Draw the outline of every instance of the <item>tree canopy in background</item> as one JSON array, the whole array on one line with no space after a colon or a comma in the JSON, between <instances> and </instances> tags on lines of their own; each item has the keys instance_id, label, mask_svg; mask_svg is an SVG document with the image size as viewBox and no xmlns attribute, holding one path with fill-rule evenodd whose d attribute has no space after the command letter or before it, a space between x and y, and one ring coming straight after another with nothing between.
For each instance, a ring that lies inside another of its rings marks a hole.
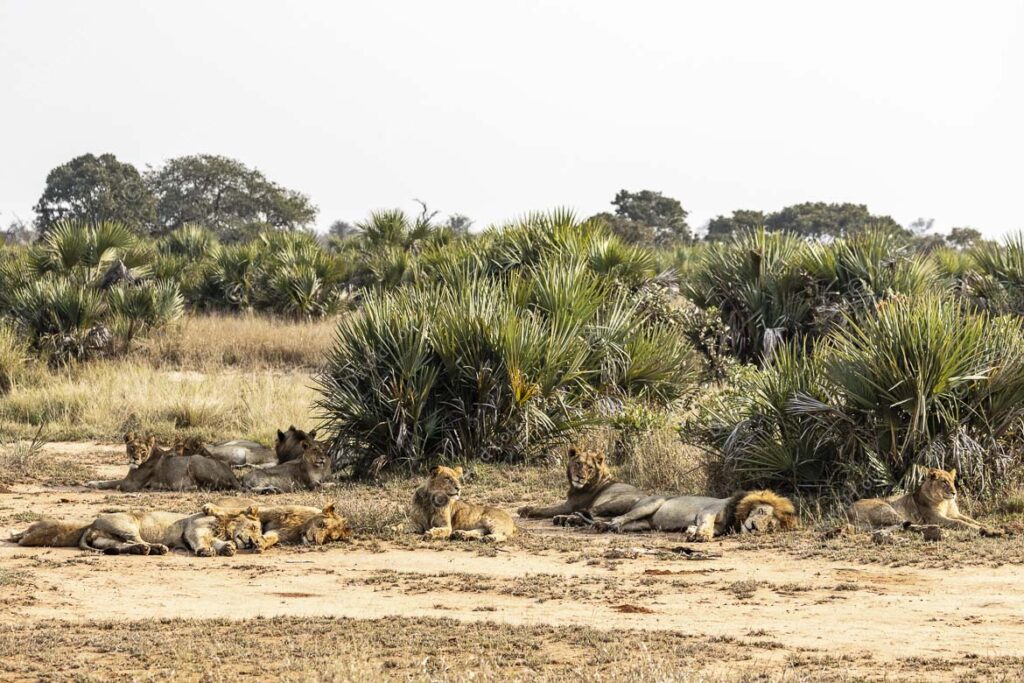
<instances>
[{"instance_id":1,"label":"tree canopy in background","mask_svg":"<svg viewBox=\"0 0 1024 683\"><path fill-rule=\"evenodd\" d=\"M888 216L877 216L870 213L865 205L848 203L807 202L790 206L767 216L764 226L771 231L788 231L804 237L818 238L826 236L833 237L842 237L869 226L901 232L906 232L895 220Z\"/></svg>"},{"instance_id":2,"label":"tree canopy in background","mask_svg":"<svg viewBox=\"0 0 1024 683\"><path fill-rule=\"evenodd\" d=\"M161 167L148 173L147 180L157 201L156 214L159 234L164 234L190 223L205 225L221 238L229 241L252 235L267 227L282 230L293 230L309 226L317 216L318 209L305 194L281 186L271 181L261 172L233 159L215 155L193 155L171 159Z\"/></svg>"},{"instance_id":3,"label":"tree canopy in background","mask_svg":"<svg viewBox=\"0 0 1024 683\"><path fill-rule=\"evenodd\" d=\"M766 221L765 215L762 211L742 210L734 210L731 217L720 215L709 222L705 238L709 241L718 241L727 239L739 231L755 229L764 226Z\"/></svg>"},{"instance_id":4,"label":"tree canopy in background","mask_svg":"<svg viewBox=\"0 0 1024 683\"><path fill-rule=\"evenodd\" d=\"M612 203L615 207L614 214L606 212L596 214L593 218L603 220L615 234L628 243L649 246L666 246L690 242L693 238L686 220L688 213L677 199L664 196L661 192L646 190L631 192L624 189L617 193Z\"/></svg>"},{"instance_id":5,"label":"tree canopy in background","mask_svg":"<svg viewBox=\"0 0 1024 683\"><path fill-rule=\"evenodd\" d=\"M136 232L148 231L156 220L156 202L143 177L132 164L119 161L113 154L84 154L51 170L47 176L44 190L34 209L37 215L36 224L40 232L44 232L57 221L69 219L98 223L105 221L121 222Z\"/></svg>"}]
</instances>

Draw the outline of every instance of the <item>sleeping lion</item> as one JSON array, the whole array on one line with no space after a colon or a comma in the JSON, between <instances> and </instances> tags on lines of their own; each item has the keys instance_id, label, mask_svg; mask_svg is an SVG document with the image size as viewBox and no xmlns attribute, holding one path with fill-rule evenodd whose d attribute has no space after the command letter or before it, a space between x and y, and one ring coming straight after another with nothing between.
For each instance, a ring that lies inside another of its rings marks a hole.
<instances>
[{"instance_id":1,"label":"sleeping lion","mask_svg":"<svg viewBox=\"0 0 1024 683\"><path fill-rule=\"evenodd\" d=\"M768 490L752 491L741 491L727 498L717 498L697 496L652 496L641 499L628 511L606 522L596 521L593 528L604 531L623 532L648 531L678 531L687 533L691 541L709 541L713 538L731 533L759 533L798 528L798 519L792 502Z\"/></svg>"}]
</instances>

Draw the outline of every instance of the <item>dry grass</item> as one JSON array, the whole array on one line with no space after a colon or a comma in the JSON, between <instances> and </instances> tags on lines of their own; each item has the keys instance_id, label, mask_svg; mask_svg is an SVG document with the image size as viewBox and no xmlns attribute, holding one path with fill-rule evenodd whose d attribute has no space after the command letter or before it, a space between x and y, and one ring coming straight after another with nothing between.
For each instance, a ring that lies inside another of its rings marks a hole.
<instances>
[{"instance_id":1,"label":"dry grass","mask_svg":"<svg viewBox=\"0 0 1024 683\"><path fill-rule=\"evenodd\" d=\"M42 453L43 442L38 439L38 432L31 441L20 441L12 443L0 443L0 490L15 483L42 483L52 485L77 484L93 478L92 470L77 463L58 460L48 457Z\"/></svg>"},{"instance_id":2,"label":"dry grass","mask_svg":"<svg viewBox=\"0 0 1024 683\"><path fill-rule=\"evenodd\" d=\"M1024 670L1021 657L876 661L866 657L829 657L806 653L779 656L776 641L698 637L672 632L605 631L586 627L512 626L488 622L466 623L445 619L394 617L374 620L319 618L275 618L250 621L165 619L144 621L86 622L71 628L60 622L17 624L0 630L0 678L80 680L205 680L365 681L388 680L431 681L494 680L527 681L583 680L588 681L842 681L920 678L921 674L966 680L1017 680Z\"/></svg>"},{"instance_id":3,"label":"dry grass","mask_svg":"<svg viewBox=\"0 0 1024 683\"><path fill-rule=\"evenodd\" d=\"M10 438L30 439L41 427L48 440L119 439L130 416L163 438L193 434L211 439L248 438L269 443L278 427L290 424L309 425L311 420L310 408L314 399L310 376L304 372L284 372L268 370L240 372L224 371L212 374L160 370L136 361L98 361L60 372L48 372L30 382L21 381L9 395L0 398L0 433Z\"/></svg>"},{"instance_id":4,"label":"dry grass","mask_svg":"<svg viewBox=\"0 0 1024 683\"><path fill-rule=\"evenodd\" d=\"M277 318L258 316L199 315L186 317L144 342L132 356L133 360L145 361L157 368L211 372L227 369L246 370L315 368L320 365L324 353L330 346L338 320L332 319L306 323Z\"/></svg>"}]
</instances>

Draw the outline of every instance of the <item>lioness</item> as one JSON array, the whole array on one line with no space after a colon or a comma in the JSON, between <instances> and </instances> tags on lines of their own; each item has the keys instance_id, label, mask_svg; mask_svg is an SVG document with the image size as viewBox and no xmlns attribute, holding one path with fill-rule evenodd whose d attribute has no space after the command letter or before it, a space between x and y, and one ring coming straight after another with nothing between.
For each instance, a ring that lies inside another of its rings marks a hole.
<instances>
[{"instance_id":1,"label":"lioness","mask_svg":"<svg viewBox=\"0 0 1024 683\"><path fill-rule=\"evenodd\" d=\"M165 451L159 448L151 435L147 440L129 431L124 437L129 461L129 472L122 480L86 481L85 486L102 489L116 489L128 492L136 492L142 490L165 490L180 491L201 489L218 490L236 490L241 488L241 484L227 465L203 454L204 450L202 443L194 439L176 442L171 450Z\"/></svg>"},{"instance_id":2,"label":"lioness","mask_svg":"<svg viewBox=\"0 0 1024 683\"><path fill-rule=\"evenodd\" d=\"M251 470L243 478L241 483L246 488L257 493L275 493L317 489L331 473L331 460L320 444L314 441L302 441L300 447L303 451L302 458L271 467Z\"/></svg>"},{"instance_id":3,"label":"lioness","mask_svg":"<svg viewBox=\"0 0 1024 683\"><path fill-rule=\"evenodd\" d=\"M718 498L695 496L651 496L638 501L629 511L606 522L596 522L595 528L606 531L625 532L654 530L659 531L686 531L691 541L709 541L716 536L732 533L755 533L794 529L799 525L793 503L769 490L748 492L741 491L728 498Z\"/></svg>"},{"instance_id":4,"label":"lioness","mask_svg":"<svg viewBox=\"0 0 1024 683\"><path fill-rule=\"evenodd\" d=\"M433 469L426 483L416 490L409 513L410 521L417 532L424 533L427 539L444 540L451 538L458 540L483 540L489 542L502 542L515 534L516 528L511 516L503 510L462 502L459 498L461 490L460 478L463 472L461 467L451 468L440 466Z\"/></svg>"},{"instance_id":5,"label":"lioness","mask_svg":"<svg viewBox=\"0 0 1024 683\"><path fill-rule=\"evenodd\" d=\"M863 499L855 502L846 510L850 521L858 525L874 528L897 525L907 521L918 524L932 524L946 527L978 530L988 534L995 534L978 522L960 512L956 501L957 493L955 483L956 469L946 470L928 468L925 478L913 493L887 500L877 499Z\"/></svg>"},{"instance_id":6,"label":"lioness","mask_svg":"<svg viewBox=\"0 0 1024 683\"><path fill-rule=\"evenodd\" d=\"M45 518L32 523L26 530L13 534L7 541L29 547L77 547L85 530L90 526L90 522L69 522L49 518Z\"/></svg>"},{"instance_id":7,"label":"lioness","mask_svg":"<svg viewBox=\"0 0 1024 683\"><path fill-rule=\"evenodd\" d=\"M248 548L260 553L264 546L257 508L251 507L233 514L218 517L202 513L190 515L161 511L144 511L100 514L81 535L79 547L90 550L101 550L108 554L165 554L172 548L182 548L195 552L196 556L234 555L237 548Z\"/></svg>"},{"instance_id":8,"label":"lioness","mask_svg":"<svg viewBox=\"0 0 1024 683\"><path fill-rule=\"evenodd\" d=\"M574 513L585 512L597 517L611 517L623 514L646 494L631 485L616 481L607 467L603 453L583 450L570 446L567 452L567 476L569 487L567 498L563 503L549 507L524 506L518 509L519 516L526 518L553 518L554 524L563 525L574 518Z\"/></svg>"},{"instance_id":9,"label":"lioness","mask_svg":"<svg viewBox=\"0 0 1024 683\"><path fill-rule=\"evenodd\" d=\"M350 538L352 532L346 520L335 511L333 503L321 509L315 507L294 505L272 506L259 506L258 513L262 526L264 548L268 548L276 544L298 544L321 545ZM204 513L219 517L229 515L249 505L256 505L255 501L242 498L225 498L203 505Z\"/></svg>"},{"instance_id":10,"label":"lioness","mask_svg":"<svg viewBox=\"0 0 1024 683\"><path fill-rule=\"evenodd\" d=\"M271 466L299 459L304 451L301 445L305 442L311 442L315 439L316 431L304 432L291 425L286 432L278 430L274 450L254 441L244 440L234 440L216 444L204 444L206 455L233 467L242 467L246 466L259 467Z\"/></svg>"}]
</instances>

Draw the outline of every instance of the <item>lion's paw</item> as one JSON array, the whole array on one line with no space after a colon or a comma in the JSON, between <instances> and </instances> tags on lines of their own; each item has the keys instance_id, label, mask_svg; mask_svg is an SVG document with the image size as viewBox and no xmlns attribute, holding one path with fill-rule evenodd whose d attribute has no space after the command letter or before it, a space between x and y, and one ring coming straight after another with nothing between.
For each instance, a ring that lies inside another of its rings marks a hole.
<instances>
[{"instance_id":1,"label":"lion's paw","mask_svg":"<svg viewBox=\"0 0 1024 683\"><path fill-rule=\"evenodd\" d=\"M169 549L168 546L161 544L150 544L149 549L150 554L159 555L164 555L169 553Z\"/></svg>"},{"instance_id":2,"label":"lion's paw","mask_svg":"<svg viewBox=\"0 0 1024 683\"><path fill-rule=\"evenodd\" d=\"M203 547L196 550L196 556L201 557L210 557L214 555L213 548Z\"/></svg>"},{"instance_id":3,"label":"lion's paw","mask_svg":"<svg viewBox=\"0 0 1024 683\"><path fill-rule=\"evenodd\" d=\"M219 548L218 554L222 556L235 556L237 548L233 542L228 542Z\"/></svg>"}]
</instances>

